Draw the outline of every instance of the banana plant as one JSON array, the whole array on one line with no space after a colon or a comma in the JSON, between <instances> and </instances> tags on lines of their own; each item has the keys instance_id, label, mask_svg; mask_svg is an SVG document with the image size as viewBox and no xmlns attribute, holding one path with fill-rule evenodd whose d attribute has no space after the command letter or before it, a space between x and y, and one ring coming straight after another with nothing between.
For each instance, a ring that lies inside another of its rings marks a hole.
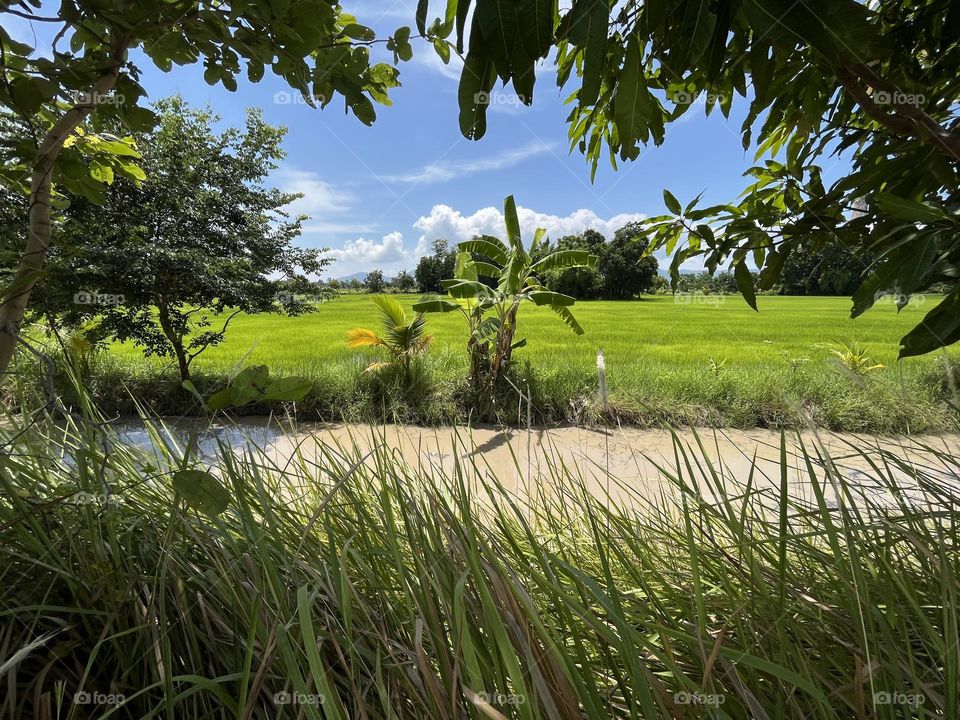
<instances>
[{"instance_id":1,"label":"banana plant","mask_svg":"<svg viewBox=\"0 0 960 720\"><path fill-rule=\"evenodd\" d=\"M492 387L509 366L513 350L526 344L525 339L514 341L520 305L527 302L548 307L577 335L585 333L569 309L576 303L574 297L549 290L538 279L537 273L576 267L595 267L599 258L583 250L561 250L550 253L536 261L531 260L546 243L546 230L537 228L529 251L523 245L514 197L509 196L503 201L507 243L493 236L484 235L459 243L454 278L441 281L450 298L439 297L425 298L413 306L414 311L425 313L460 312L467 321L469 329L468 350L471 360L471 380L479 385L485 373L484 386ZM496 282L495 288L481 282L480 278L493 278ZM474 259L475 255L486 259Z\"/></svg>"}]
</instances>

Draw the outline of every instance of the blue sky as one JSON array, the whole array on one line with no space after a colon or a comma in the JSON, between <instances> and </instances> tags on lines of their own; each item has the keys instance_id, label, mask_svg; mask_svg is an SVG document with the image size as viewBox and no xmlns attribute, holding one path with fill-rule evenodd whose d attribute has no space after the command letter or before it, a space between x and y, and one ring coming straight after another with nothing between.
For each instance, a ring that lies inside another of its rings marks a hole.
<instances>
[{"instance_id":1,"label":"blue sky","mask_svg":"<svg viewBox=\"0 0 960 720\"><path fill-rule=\"evenodd\" d=\"M286 85L268 74L256 86L241 79L237 93L205 84L200 64L163 73L142 56L133 58L143 72L141 81L153 100L178 92L193 104L212 106L228 125L242 125L244 108L260 106L268 123L287 126L286 159L272 180L278 187L306 194L292 209L310 215L301 242L306 246L331 248L336 261L329 274L336 277L381 267L388 275L415 266L417 257L438 237L454 242L481 232L502 235L501 201L511 192L516 197L522 226L529 239L535 226L545 226L553 238L592 227L610 237L614 230L634 218L663 213L662 190L667 187L684 202L703 191L705 202L733 200L747 184L741 173L752 164L752 152L743 152L738 134L746 103L736 101L729 121L717 111L706 118L701 104L668 128L666 142L660 148L648 146L635 161L622 164L616 172L604 160L592 184L588 165L578 151L568 153L565 97L573 90L556 88L553 64L545 61L539 70L532 108L513 103L512 87L498 88L489 108L487 133L481 141L466 141L458 131L456 90L461 61L454 55L445 67L429 45L413 40L414 60L400 65L401 87L392 90L393 107L377 106L377 122L369 128L344 111L342 98L335 98L322 112L292 98ZM384 38L401 25L413 25L416 0L344 2L345 9ZM32 31L26 25L8 28L15 37L33 43ZM372 52L374 61L390 60L382 46ZM432 0L430 17L440 12L440 2Z\"/></svg>"}]
</instances>

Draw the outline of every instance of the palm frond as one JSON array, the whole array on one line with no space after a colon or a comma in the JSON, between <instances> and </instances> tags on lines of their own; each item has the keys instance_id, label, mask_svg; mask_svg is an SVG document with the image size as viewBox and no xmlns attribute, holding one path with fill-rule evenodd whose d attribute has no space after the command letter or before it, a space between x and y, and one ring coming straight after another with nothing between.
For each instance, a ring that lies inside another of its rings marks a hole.
<instances>
[{"instance_id":1,"label":"palm frond","mask_svg":"<svg viewBox=\"0 0 960 720\"><path fill-rule=\"evenodd\" d=\"M407 315L399 301L387 295L377 295L372 297L372 301L376 304L380 311L381 319L385 327L400 327L407 324Z\"/></svg>"},{"instance_id":2,"label":"palm frond","mask_svg":"<svg viewBox=\"0 0 960 720\"><path fill-rule=\"evenodd\" d=\"M347 336L347 346L351 348L377 346L382 346L386 347L388 344L373 331L365 328L355 328L348 331Z\"/></svg>"}]
</instances>

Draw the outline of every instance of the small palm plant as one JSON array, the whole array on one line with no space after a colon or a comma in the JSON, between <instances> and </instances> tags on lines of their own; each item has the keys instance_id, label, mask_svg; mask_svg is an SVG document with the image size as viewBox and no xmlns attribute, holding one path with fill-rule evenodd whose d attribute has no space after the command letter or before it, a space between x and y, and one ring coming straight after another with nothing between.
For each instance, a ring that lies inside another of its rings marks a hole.
<instances>
[{"instance_id":1,"label":"small palm plant","mask_svg":"<svg viewBox=\"0 0 960 720\"><path fill-rule=\"evenodd\" d=\"M885 365L874 362L873 358L868 354L866 349L855 344L839 343L837 349L831 349L830 352L837 357L844 366L849 370L859 375L864 375L872 371L883 369Z\"/></svg>"},{"instance_id":2,"label":"small palm plant","mask_svg":"<svg viewBox=\"0 0 960 720\"><path fill-rule=\"evenodd\" d=\"M514 197L509 195L504 201L504 213L508 244L495 237L485 235L458 244L459 251L454 278L441 281L451 298L426 298L412 307L419 312L459 312L467 319L470 330L468 349L471 360L471 380L478 384L482 374L486 373L485 387L492 387L509 365L513 350L525 344L525 340L514 341L519 307L526 302L549 307L575 334L582 335L584 331L570 311L576 298L549 290L541 284L536 274L578 267L595 267L599 257L582 250L562 250L553 252L536 261L531 260L544 245L546 230L537 228L529 252L523 245ZM492 288L480 281L481 277L493 278L498 283ZM490 260L474 260L474 254Z\"/></svg>"},{"instance_id":3,"label":"small palm plant","mask_svg":"<svg viewBox=\"0 0 960 720\"><path fill-rule=\"evenodd\" d=\"M378 307L383 328L382 336L367 328L354 328L347 332L347 346L351 348L366 347L383 347L391 354L390 362L375 362L366 368L366 372L373 372L389 366L396 366L401 368L405 374L409 374L413 359L424 352L433 338L425 332L426 320L422 313L418 312L411 318L396 299L383 295L373 296L372 300Z\"/></svg>"}]
</instances>

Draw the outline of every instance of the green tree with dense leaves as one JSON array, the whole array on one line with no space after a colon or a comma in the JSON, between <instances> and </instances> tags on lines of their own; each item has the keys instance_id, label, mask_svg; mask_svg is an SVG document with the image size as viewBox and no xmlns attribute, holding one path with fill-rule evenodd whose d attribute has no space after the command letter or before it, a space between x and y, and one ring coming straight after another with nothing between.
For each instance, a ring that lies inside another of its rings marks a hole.
<instances>
[{"instance_id":1,"label":"green tree with dense leaves","mask_svg":"<svg viewBox=\"0 0 960 720\"><path fill-rule=\"evenodd\" d=\"M240 73L257 83L268 70L314 105L325 106L339 93L355 116L367 125L376 119L372 101L389 104L388 89L398 85L396 68L385 64L370 65L368 46L379 39L331 0L235 0L225 3L197 0L69 0L52 7L49 2L1 0L0 17L16 17L34 26L34 37L54 37L50 48L32 47L15 39L0 25L0 113L19 126L18 132L0 137L0 185L24 191L29 197L29 212L23 219L25 243L16 273L4 291L0 311L0 372L5 371L12 357L28 301L53 240L54 206L60 202L60 189L97 201L116 176L142 181L137 148L128 136L89 131L87 120L93 115L126 133L146 132L156 119L141 103L147 92L139 83L140 71L131 58L135 56L164 70L203 61L206 82L235 91ZM385 41L397 59L410 59L410 28L401 28Z\"/></svg>"},{"instance_id":2,"label":"green tree with dense leaves","mask_svg":"<svg viewBox=\"0 0 960 720\"><path fill-rule=\"evenodd\" d=\"M526 339L515 341L518 313L522 304L527 303L548 307L579 336L584 332L569 308L576 302L574 297L551 291L541 283L538 274L574 267L595 267L598 258L584 250L560 250L543 255L539 250L546 241L546 231L538 227L529 249L523 245L514 197L509 195L504 201L504 214L508 244L495 237L485 235L460 243L454 275L442 283L450 298L426 298L412 307L415 311L425 313L459 312L467 319L470 330L467 349L471 359L471 379L475 384L489 389L495 386L509 366L513 350L526 344ZM496 279L495 288L481 281L483 277ZM476 255L490 260L475 259Z\"/></svg>"},{"instance_id":3,"label":"green tree with dense leaves","mask_svg":"<svg viewBox=\"0 0 960 720\"><path fill-rule=\"evenodd\" d=\"M545 286L554 291L575 297L579 300L589 300L601 297L603 288L602 278L597 267L574 267L542 273L542 279ZM585 250L601 259L606 247L606 240L602 234L592 229L588 229L579 234L561 237L552 248L547 248L544 255L551 250Z\"/></svg>"},{"instance_id":4,"label":"green tree with dense leaves","mask_svg":"<svg viewBox=\"0 0 960 720\"><path fill-rule=\"evenodd\" d=\"M390 284L398 293L407 293L415 291L417 286L414 276L405 270L401 270L392 280Z\"/></svg>"},{"instance_id":5,"label":"green tree with dense leaves","mask_svg":"<svg viewBox=\"0 0 960 720\"><path fill-rule=\"evenodd\" d=\"M415 270L417 289L422 294L443 292L442 280L452 276L455 268L457 253L451 250L446 240L438 239L433 242L431 254L421 257Z\"/></svg>"},{"instance_id":6,"label":"green tree with dense leaves","mask_svg":"<svg viewBox=\"0 0 960 720\"><path fill-rule=\"evenodd\" d=\"M799 247L790 253L784 262L779 282L781 295L847 295L855 293L871 265L870 257L861 257L840 244L829 243L817 252L807 247Z\"/></svg>"},{"instance_id":7,"label":"green tree with dense leaves","mask_svg":"<svg viewBox=\"0 0 960 720\"><path fill-rule=\"evenodd\" d=\"M609 299L628 299L651 291L658 272L658 261L647 253L648 242L644 235L643 223L633 222L615 231L613 239L604 246L598 266L602 281L602 297Z\"/></svg>"},{"instance_id":8,"label":"green tree with dense leaves","mask_svg":"<svg viewBox=\"0 0 960 720\"><path fill-rule=\"evenodd\" d=\"M852 316L862 314L885 292L903 298L942 282L947 294L901 341L900 357L921 354L960 340L960 4L954 0L879 0L867 4L856 0L627 0L577 0L561 11L556 0L450 0L443 21L432 25L441 36L456 27L458 45L464 44L466 20L473 9L469 42L459 88L460 128L467 138L483 137L490 94L497 78L511 82L524 102L533 102L534 64L555 47L558 85L575 85L569 117L571 147L579 149L595 169L605 151L612 164L637 158L643 145L663 143L667 127L698 106L728 116L735 101L746 104L747 113L741 129L744 149L754 147L761 163L749 171L750 183L738 201L702 208L697 197L683 204L667 191L664 197L669 213L644 222L649 254L663 247L673 256L669 271L676 283L682 261L700 255L711 273L729 262L744 298L755 308L755 290L775 287L787 257L797 251L817 252L836 244L869 261L869 268L853 295ZM849 164L849 171L830 185L824 182L822 164L837 155ZM760 270L755 284L749 265Z\"/></svg>"},{"instance_id":9,"label":"green tree with dense leaves","mask_svg":"<svg viewBox=\"0 0 960 720\"><path fill-rule=\"evenodd\" d=\"M363 283L364 287L367 292L375 294L378 294L383 292L386 286L386 284L382 270L376 269L366 274Z\"/></svg>"},{"instance_id":10,"label":"green tree with dense leaves","mask_svg":"<svg viewBox=\"0 0 960 720\"><path fill-rule=\"evenodd\" d=\"M299 236L302 217L290 219L282 208L298 197L263 185L283 155L281 144L286 130L265 124L257 111L248 111L245 129L212 130L219 118L207 110L196 110L177 97L155 103L158 121L152 130L136 135L147 177L142 183L118 177L105 191L101 205L84 198L72 198L61 232L63 243L52 249L44 283L38 288L39 306L57 313L70 325L95 324L97 336L134 341L148 355L174 358L182 380L189 379L191 364L204 350L222 341L232 318L241 312L284 312L294 315L312 310L312 280L329 261L320 250L301 249L291 243Z\"/></svg>"}]
</instances>

